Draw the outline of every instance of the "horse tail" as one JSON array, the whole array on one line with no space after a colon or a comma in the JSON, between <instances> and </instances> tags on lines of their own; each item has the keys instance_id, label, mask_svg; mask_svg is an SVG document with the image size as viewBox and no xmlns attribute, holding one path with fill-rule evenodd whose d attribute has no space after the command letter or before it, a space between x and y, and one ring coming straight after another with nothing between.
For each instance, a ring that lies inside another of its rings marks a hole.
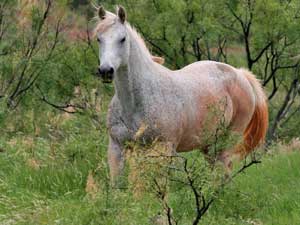
<instances>
[{"instance_id":1,"label":"horse tail","mask_svg":"<svg viewBox=\"0 0 300 225\"><path fill-rule=\"evenodd\" d=\"M267 99L260 83L256 78L254 74L249 71L245 69L240 69L251 85L254 91L255 97L255 109L251 119L245 130L243 134L243 142L237 147L236 152L239 153L240 157L244 157L265 141L265 139L268 127L268 112Z\"/></svg>"}]
</instances>

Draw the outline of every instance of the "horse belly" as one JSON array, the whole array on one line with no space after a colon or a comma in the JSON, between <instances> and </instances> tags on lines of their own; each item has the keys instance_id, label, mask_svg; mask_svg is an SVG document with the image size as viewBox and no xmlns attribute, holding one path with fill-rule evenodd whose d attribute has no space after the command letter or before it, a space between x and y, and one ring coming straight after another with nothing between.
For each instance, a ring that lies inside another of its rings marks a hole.
<instances>
[{"instance_id":1,"label":"horse belly","mask_svg":"<svg viewBox=\"0 0 300 225\"><path fill-rule=\"evenodd\" d=\"M178 152L186 152L191 151L195 149L199 149L202 150L203 148L203 150L208 146L204 144L202 144L202 143L198 141L188 137L189 138L186 138L180 142L176 150Z\"/></svg>"},{"instance_id":2,"label":"horse belly","mask_svg":"<svg viewBox=\"0 0 300 225\"><path fill-rule=\"evenodd\" d=\"M198 105L198 110L195 117L188 119L188 123L186 125L179 143L177 149L178 152L183 152L190 151L194 149L199 149L204 151L209 145L211 138L214 137L217 131L221 126L224 128L228 128L233 116L233 108L232 101L228 93L224 92L220 96L207 98L205 102L201 101ZM202 106L205 105L205 107Z\"/></svg>"}]
</instances>

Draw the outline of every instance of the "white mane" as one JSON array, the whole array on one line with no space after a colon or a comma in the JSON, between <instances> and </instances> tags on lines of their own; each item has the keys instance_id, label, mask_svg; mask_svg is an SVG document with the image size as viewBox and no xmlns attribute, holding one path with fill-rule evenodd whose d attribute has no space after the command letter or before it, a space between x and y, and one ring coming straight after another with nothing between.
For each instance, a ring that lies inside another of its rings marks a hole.
<instances>
[{"instance_id":1,"label":"white mane","mask_svg":"<svg viewBox=\"0 0 300 225\"><path fill-rule=\"evenodd\" d=\"M145 54L145 55L149 56L150 59L152 55L151 54L149 50L146 45L144 40L134 27L133 27L128 23L126 23L126 27L128 31L137 43L138 45Z\"/></svg>"}]
</instances>

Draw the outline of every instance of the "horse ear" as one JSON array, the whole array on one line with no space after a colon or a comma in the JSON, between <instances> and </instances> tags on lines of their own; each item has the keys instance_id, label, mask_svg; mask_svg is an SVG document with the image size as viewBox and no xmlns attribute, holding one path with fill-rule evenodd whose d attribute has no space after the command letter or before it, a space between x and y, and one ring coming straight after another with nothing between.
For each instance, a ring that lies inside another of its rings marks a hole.
<instances>
[{"instance_id":1,"label":"horse ear","mask_svg":"<svg viewBox=\"0 0 300 225\"><path fill-rule=\"evenodd\" d=\"M121 6L118 6L117 10L117 14L122 24L123 23L126 21L126 13L125 9Z\"/></svg>"},{"instance_id":2,"label":"horse ear","mask_svg":"<svg viewBox=\"0 0 300 225\"><path fill-rule=\"evenodd\" d=\"M162 57L154 56L152 56L152 60L157 63L163 65L165 61L166 60Z\"/></svg>"},{"instance_id":3,"label":"horse ear","mask_svg":"<svg viewBox=\"0 0 300 225\"><path fill-rule=\"evenodd\" d=\"M101 20L105 19L106 13L106 12L103 6L100 6L98 9L98 15Z\"/></svg>"}]
</instances>

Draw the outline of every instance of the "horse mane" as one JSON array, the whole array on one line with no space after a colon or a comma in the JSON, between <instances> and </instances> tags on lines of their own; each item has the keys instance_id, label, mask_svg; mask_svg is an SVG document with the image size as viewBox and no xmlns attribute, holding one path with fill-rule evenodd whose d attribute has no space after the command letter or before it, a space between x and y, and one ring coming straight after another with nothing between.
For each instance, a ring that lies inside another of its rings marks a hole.
<instances>
[{"instance_id":1,"label":"horse mane","mask_svg":"<svg viewBox=\"0 0 300 225\"><path fill-rule=\"evenodd\" d=\"M145 54L146 55L151 58L152 58L152 55L149 50L144 40L141 35L137 32L137 30L128 23L126 23L127 30L128 30L131 35L135 40L141 49Z\"/></svg>"}]
</instances>

